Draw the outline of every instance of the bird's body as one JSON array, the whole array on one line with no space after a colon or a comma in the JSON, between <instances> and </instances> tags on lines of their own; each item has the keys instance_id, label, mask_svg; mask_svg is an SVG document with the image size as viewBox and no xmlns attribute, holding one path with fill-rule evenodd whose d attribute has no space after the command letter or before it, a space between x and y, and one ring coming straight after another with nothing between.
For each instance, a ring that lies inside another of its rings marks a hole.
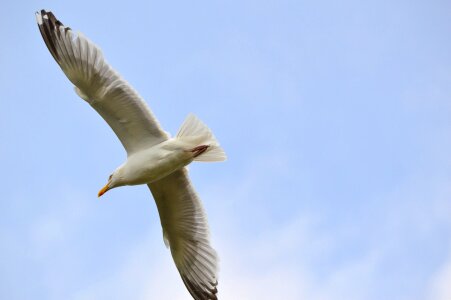
<instances>
[{"instance_id":1,"label":"bird's body","mask_svg":"<svg viewBox=\"0 0 451 300\"><path fill-rule=\"evenodd\" d=\"M187 165L193 160L193 156L191 152L187 150L187 144L176 139L170 139L152 147L130 155L124 163L116 170L120 172L122 177L121 184L116 186L127 185L136 185L152 183Z\"/></svg>"},{"instance_id":2,"label":"bird's body","mask_svg":"<svg viewBox=\"0 0 451 300\"><path fill-rule=\"evenodd\" d=\"M202 139L195 137L175 137L158 144L134 153L127 157L127 159L120 167L116 169L117 175L120 180L114 187L126 185L136 185L152 183L170 174L175 171L184 167L196 159L199 152L203 150L202 146L209 147L211 145L202 145Z\"/></svg>"},{"instance_id":3,"label":"bird's body","mask_svg":"<svg viewBox=\"0 0 451 300\"><path fill-rule=\"evenodd\" d=\"M175 137L171 138L161 128L158 122L145 102L131 86L106 62L100 49L81 34L74 34L70 28L63 25L52 13L42 10L36 13L38 26L48 49L67 77L75 86L76 93L94 108L110 126L121 142L127 153L127 160L111 174L105 187L100 190L99 197L112 188L127 185L147 184L155 200L160 217L165 242L170 248L173 259L184 283L195 300L217 300L217 254L210 244L207 220L199 198L193 188L185 166L194 161L223 161L226 157L224 152L208 127L193 115L189 115Z\"/></svg>"}]
</instances>

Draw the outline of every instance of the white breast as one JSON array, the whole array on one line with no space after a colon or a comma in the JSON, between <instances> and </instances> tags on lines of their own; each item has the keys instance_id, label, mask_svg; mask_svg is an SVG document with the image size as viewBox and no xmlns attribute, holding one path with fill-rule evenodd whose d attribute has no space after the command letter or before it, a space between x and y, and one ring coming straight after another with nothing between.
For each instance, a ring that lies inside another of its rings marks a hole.
<instances>
[{"instance_id":1,"label":"white breast","mask_svg":"<svg viewBox=\"0 0 451 300\"><path fill-rule=\"evenodd\" d=\"M176 139L171 139L157 145L133 154L134 155L129 156L123 167L124 168L123 177L124 184L129 185L147 184L156 181L185 166L192 161L192 153L186 150L183 143Z\"/></svg>"}]
</instances>

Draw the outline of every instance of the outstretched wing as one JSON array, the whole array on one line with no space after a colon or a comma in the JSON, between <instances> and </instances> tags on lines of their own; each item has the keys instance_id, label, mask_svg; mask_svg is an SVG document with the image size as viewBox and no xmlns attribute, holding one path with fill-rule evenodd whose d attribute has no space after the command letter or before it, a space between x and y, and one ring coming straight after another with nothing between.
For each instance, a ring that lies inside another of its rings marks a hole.
<instances>
[{"instance_id":1,"label":"outstretched wing","mask_svg":"<svg viewBox=\"0 0 451 300\"><path fill-rule=\"evenodd\" d=\"M217 256L215 250L210 246L207 219L199 199L190 182L186 169L183 168L154 183L148 185L156 202L161 221L165 243L169 245L174 261L181 276L187 288L195 300L217 300Z\"/></svg>"},{"instance_id":2,"label":"outstretched wing","mask_svg":"<svg viewBox=\"0 0 451 300\"><path fill-rule=\"evenodd\" d=\"M78 95L89 103L103 118L110 126L118 137L129 155L144 148L160 143L168 138L167 134L163 131L147 105L134 89L114 70L110 66L104 58L100 49L80 33L74 34L70 28L63 25L52 13L41 9L36 15L38 25L43 38L50 52L65 74L74 85Z\"/></svg>"}]
</instances>

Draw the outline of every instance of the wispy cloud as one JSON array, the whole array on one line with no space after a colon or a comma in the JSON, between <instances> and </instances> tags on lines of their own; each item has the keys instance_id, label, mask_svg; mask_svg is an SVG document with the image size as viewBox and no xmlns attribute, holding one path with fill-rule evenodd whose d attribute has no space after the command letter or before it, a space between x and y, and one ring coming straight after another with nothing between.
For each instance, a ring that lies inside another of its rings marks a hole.
<instances>
[{"instance_id":1,"label":"wispy cloud","mask_svg":"<svg viewBox=\"0 0 451 300\"><path fill-rule=\"evenodd\" d=\"M113 271L88 286L83 287L74 295L73 299L77 300L104 299L123 299L127 298L138 299L171 299L180 300L188 298L188 292L183 288L183 284L174 266L169 252L164 246L159 232L152 231L141 241L136 244L125 247L124 260L117 263Z\"/></svg>"},{"instance_id":2,"label":"wispy cloud","mask_svg":"<svg viewBox=\"0 0 451 300\"><path fill-rule=\"evenodd\" d=\"M438 271L432 279L430 283L429 300L447 300L451 299L451 252L446 262L442 265Z\"/></svg>"}]
</instances>

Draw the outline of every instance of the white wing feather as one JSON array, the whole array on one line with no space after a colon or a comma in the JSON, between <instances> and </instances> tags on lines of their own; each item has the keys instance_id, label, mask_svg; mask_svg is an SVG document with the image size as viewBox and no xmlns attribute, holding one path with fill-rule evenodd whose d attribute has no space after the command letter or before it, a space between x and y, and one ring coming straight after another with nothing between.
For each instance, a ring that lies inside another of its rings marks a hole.
<instances>
[{"instance_id":1,"label":"white wing feather","mask_svg":"<svg viewBox=\"0 0 451 300\"><path fill-rule=\"evenodd\" d=\"M200 201L189 180L186 168L179 170L156 182L148 185L156 202L160 216L165 242L170 248L174 261L185 284L192 296L197 300L203 299L208 300L217 299L217 256L209 241L208 223Z\"/></svg>"},{"instance_id":2,"label":"white wing feather","mask_svg":"<svg viewBox=\"0 0 451 300\"><path fill-rule=\"evenodd\" d=\"M163 131L147 105L138 94L105 60L100 49L80 33L74 34L70 28L63 25L52 13L43 10L36 15L39 28L45 42L52 55L71 82L75 85L75 89L78 95L89 103L103 118L110 126L116 134L129 155L140 150L155 145L169 138L167 134Z\"/></svg>"}]
</instances>

